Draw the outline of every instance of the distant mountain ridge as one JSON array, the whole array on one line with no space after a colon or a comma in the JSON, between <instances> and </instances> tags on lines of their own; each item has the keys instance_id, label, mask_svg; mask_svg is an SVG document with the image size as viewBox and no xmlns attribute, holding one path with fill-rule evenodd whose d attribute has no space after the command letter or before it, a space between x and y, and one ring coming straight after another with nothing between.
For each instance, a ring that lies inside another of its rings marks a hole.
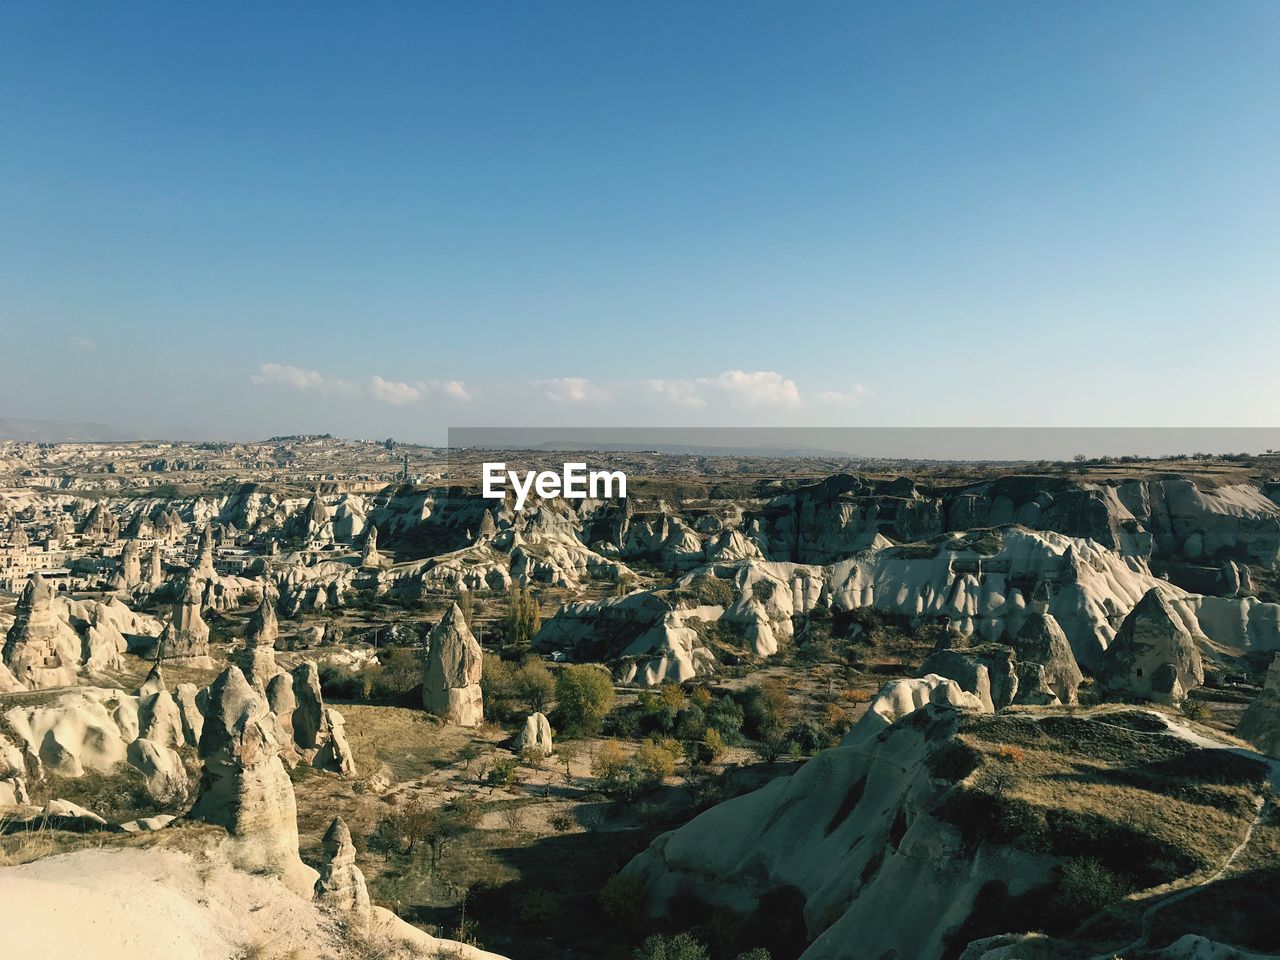
<instances>
[{"instance_id":1,"label":"distant mountain ridge","mask_svg":"<svg viewBox=\"0 0 1280 960\"><path fill-rule=\"evenodd\" d=\"M0 417L0 441L15 441L49 443L64 442L112 442L129 440L134 438L103 423L35 419L25 419Z\"/></svg>"}]
</instances>

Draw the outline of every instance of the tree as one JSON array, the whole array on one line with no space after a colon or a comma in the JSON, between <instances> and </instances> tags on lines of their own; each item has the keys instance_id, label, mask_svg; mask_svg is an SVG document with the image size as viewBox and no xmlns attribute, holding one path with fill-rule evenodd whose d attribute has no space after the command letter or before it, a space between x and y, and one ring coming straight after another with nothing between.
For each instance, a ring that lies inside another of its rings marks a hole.
<instances>
[{"instance_id":1,"label":"tree","mask_svg":"<svg viewBox=\"0 0 1280 960\"><path fill-rule=\"evenodd\" d=\"M599 895L599 901L605 915L616 922L624 922L636 920L641 916L645 892L643 882L635 877L615 873L604 885Z\"/></svg>"},{"instance_id":2,"label":"tree","mask_svg":"<svg viewBox=\"0 0 1280 960\"><path fill-rule=\"evenodd\" d=\"M708 960L707 948L688 933L682 933L670 938L659 934L651 935L634 954L635 960Z\"/></svg>"},{"instance_id":3,"label":"tree","mask_svg":"<svg viewBox=\"0 0 1280 960\"><path fill-rule=\"evenodd\" d=\"M481 681L480 682L483 699L487 710L499 715L509 713L517 695L515 672L511 665L495 654L485 653L483 657Z\"/></svg>"},{"instance_id":4,"label":"tree","mask_svg":"<svg viewBox=\"0 0 1280 960\"><path fill-rule=\"evenodd\" d=\"M392 831L399 836L404 846L402 853L411 857L420 842L428 848L431 870L435 870L450 847L478 821L479 808L470 798L459 798L441 807L432 807L423 800L414 800L391 816Z\"/></svg>"},{"instance_id":5,"label":"tree","mask_svg":"<svg viewBox=\"0 0 1280 960\"><path fill-rule=\"evenodd\" d=\"M745 725L748 734L762 740L780 735L791 725L795 712L794 707L784 685L776 679L769 678L747 688L744 705Z\"/></svg>"},{"instance_id":6,"label":"tree","mask_svg":"<svg viewBox=\"0 0 1280 960\"><path fill-rule=\"evenodd\" d=\"M1057 907L1068 917L1083 919L1124 898L1129 892L1131 886L1127 878L1111 871L1098 860L1090 858L1070 858L1063 863L1053 899Z\"/></svg>"},{"instance_id":7,"label":"tree","mask_svg":"<svg viewBox=\"0 0 1280 960\"><path fill-rule=\"evenodd\" d=\"M552 699L556 687L554 679L543 661L538 659L530 659L523 664L515 674L514 681L516 695L531 712L543 712Z\"/></svg>"},{"instance_id":8,"label":"tree","mask_svg":"<svg viewBox=\"0 0 1280 960\"><path fill-rule=\"evenodd\" d=\"M592 761L592 775L598 779L609 780L618 778L628 764L628 757L618 744L614 741L607 741L600 747Z\"/></svg>"},{"instance_id":9,"label":"tree","mask_svg":"<svg viewBox=\"0 0 1280 960\"><path fill-rule=\"evenodd\" d=\"M645 786L656 787L674 773L676 756L668 744L651 741L640 746L636 753L633 761L639 772L641 781ZM682 750L674 740L669 742L682 754Z\"/></svg>"},{"instance_id":10,"label":"tree","mask_svg":"<svg viewBox=\"0 0 1280 960\"><path fill-rule=\"evenodd\" d=\"M474 595L469 591L460 593L456 601L463 618L470 630L473 626L473 620L476 610L476 601Z\"/></svg>"},{"instance_id":11,"label":"tree","mask_svg":"<svg viewBox=\"0 0 1280 960\"><path fill-rule=\"evenodd\" d=\"M556 679L555 689L561 727L568 732L585 733L594 732L612 708L614 700L614 692L611 678L607 670L598 665L569 665L560 671Z\"/></svg>"},{"instance_id":12,"label":"tree","mask_svg":"<svg viewBox=\"0 0 1280 960\"><path fill-rule=\"evenodd\" d=\"M417 652L409 648L399 647L380 653L382 667L374 679L373 688L380 694L380 698L395 701L410 697L419 702L422 680L422 662Z\"/></svg>"},{"instance_id":13,"label":"tree","mask_svg":"<svg viewBox=\"0 0 1280 960\"><path fill-rule=\"evenodd\" d=\"M539 606L530 589L513 587L509 595L506 622L507 639L509 643L519 646L527 646L541 626L541 616Z\"/></svg>"}]
</instances>

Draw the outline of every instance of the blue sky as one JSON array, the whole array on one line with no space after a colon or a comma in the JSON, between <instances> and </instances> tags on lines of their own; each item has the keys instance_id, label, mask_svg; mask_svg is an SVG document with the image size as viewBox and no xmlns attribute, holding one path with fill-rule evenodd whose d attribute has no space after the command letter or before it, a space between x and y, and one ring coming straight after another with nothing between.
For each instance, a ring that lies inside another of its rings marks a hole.
<instances>
[{"instance_id":1,"label":"blue sky","mask_svg":"<svg viewBox=\"0 0 1280 960\"><path fill-rule=\"evenodd\" d=\"M447 425L1276 425L1280 416L1274 369L1280 338L1280 10L1274 2L1029 3L944 3L4 4L0 16L0 416L99 420L150 436L253 437L298 430L437 441Z\"/></svg>"}]
</instances>

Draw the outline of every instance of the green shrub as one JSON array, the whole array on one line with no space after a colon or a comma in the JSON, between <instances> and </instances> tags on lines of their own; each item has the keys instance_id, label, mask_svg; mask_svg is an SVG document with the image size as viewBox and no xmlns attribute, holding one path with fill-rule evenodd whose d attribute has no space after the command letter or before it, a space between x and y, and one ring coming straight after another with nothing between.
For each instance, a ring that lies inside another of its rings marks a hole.
<instances>
[{"instance_id":1,"label":"green shrub","mask_svg":"<svg viewBox=\"0 0 1280 960\"><path fill-rule=\"evenodd\" d=\"M1092 858L1079 857L1066 860L1062 865L1054 897L1059 910L1072 917L1082 920L1123 899L1130 891L1129 879L1111 871L1099 861Z\"/></svg>"},{"instance_id":2,"label":"green shrub","mask_svg":"<svg viewBox=\"0 0 1280 960\"><path fill-rule=\"evenodd\" d=\"M506 757L497 758L487 773L486 780L490 785L499 786L510 784L516 780L518 771L517 762L514 758Z\"/></svg>"},{"instance_id":3,"label":"green shrub","mask_svg":"<svg viewBox=\"0 0 1280 960\"><path fill-rule=\"evenodd\" d=\"M382 651L379 656L382 665L378 670L365 672L369 682L369 696L374 702L404 705L421 705L422 663L419 652L411 648L400 647Z\"/></svg>"},{"instance_id":4,"label":"green shrub","mask_svg":"<svg viewBox=\"0 0 1280 960\"><path fill-rule=\"evenodd\" d=\"M493 716L501 718L509 717L513 712L518 696L517 692L515 671L511 665L494 654L485 652L482 663L481 690L486 711Z\"/></svg>"},{"instance_id":5,"label":"green shrub","mask_svg":"<svg viewBox=\"0 0 1280 960\"><path fill-rule=\"evenodd\" d=\"M749 737L760 740L771 734L780 733L789 727L794 717L795 709L788 692L780 681L770 678L761 681L747 688L743 695L744 731Z\"/></svg>"},{"instance_id":6,"label":"green shrub","mask_svg":"<svg viewBox=\"0 0 1280 960\"><path fill-rule=\"evenodd\" d=\"M519 897L518 910L519 919L523 922L542 924L549 922L557 916L560 906L559 898L550 891L540 888L535 888L524 893Z\"/></svg>"},{"instance_id":7,"label":"green shrub","mask_svg":"<svg viewBox=\"0 0 1280 960\"><path fill-rule=\"evenodd\" d=\"M530 659L516 671L513 678L516 697L529 712L544 712L555 694L555 681L545 663L539 659Z\"/></svg>"},{"instance_id":8,"label":"green shrub","mask_svg":"<svg viewBox=\"0 0 1280 960\"><path fill-rule=\"evenodd\" d=\"M688 933L682 933L670 938L659 934L653 935L646 939L641 947L637 949L634 955L636 960L708 960L707 948Z\"/></svg>"},{"instance_id":9,"label":"green shrub","mask_svg":"<svg viewBox=\"0 0 1280 960\"><path fill-rule=\"evenodd\" d=\"M611 919L618 922L628 922L636 920L642 915L645 898L644 886L639 879L618 874L610 878L604 885L599 895L599 903L604 913Z\"/></svg>"},{"instance_id":10,"label":"green shrub","mask_svg":"<svg viewBox=\"0 0 1280 960\"><path fill-rule=\"evenodd\" d=\"M556 679L559 727L568 733L589 733L598 730L602 721L612 708L614 700L612 680L606 669L595 665L571 665L560 671Z\"/></svg>"},{"instance_id":11,"label":"green shrub","mask_svg":"<svg viewBox=\"0 0 1280 960\"><path fill-rule=\"evenodd\" d=\"M742 706L730 696L721 696L713 699L704 709L708 726L716 729L727 744L735 744L741 741L745 715Z\"/></svg>"},{"instance_id":12,"label":"green shrub","mask_svg":"<svg viewBox=\"0 0 1280 960\"><path fill-rule=\"evenodd\" d=\"M955 783L964 779L976 769L979 763L979 754L973 748L958 740L949 740L930 754L926 760L926 765L933 777Z\"/></svg>"}]
</instances>

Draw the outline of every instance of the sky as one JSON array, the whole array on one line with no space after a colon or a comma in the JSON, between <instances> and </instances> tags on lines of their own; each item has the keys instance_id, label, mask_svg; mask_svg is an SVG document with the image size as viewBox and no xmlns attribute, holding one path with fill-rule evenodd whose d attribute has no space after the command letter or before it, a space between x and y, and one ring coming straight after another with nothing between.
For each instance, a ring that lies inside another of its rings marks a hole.
<instances>
[{"instance_id":1,"label":"sky","mask_svg":"<svg viewBox=\"0 0 1280 960\"><path fill-rule=\"evenodd\" d=\"M0 5L0 417L102 421L136 436L247 439L300 431L439 442L448 426L1276 426L1280 417L1280 4L1264 0L1077 2L602 2L98 4L18 1Z\"/></svg>"}]
</instances>

